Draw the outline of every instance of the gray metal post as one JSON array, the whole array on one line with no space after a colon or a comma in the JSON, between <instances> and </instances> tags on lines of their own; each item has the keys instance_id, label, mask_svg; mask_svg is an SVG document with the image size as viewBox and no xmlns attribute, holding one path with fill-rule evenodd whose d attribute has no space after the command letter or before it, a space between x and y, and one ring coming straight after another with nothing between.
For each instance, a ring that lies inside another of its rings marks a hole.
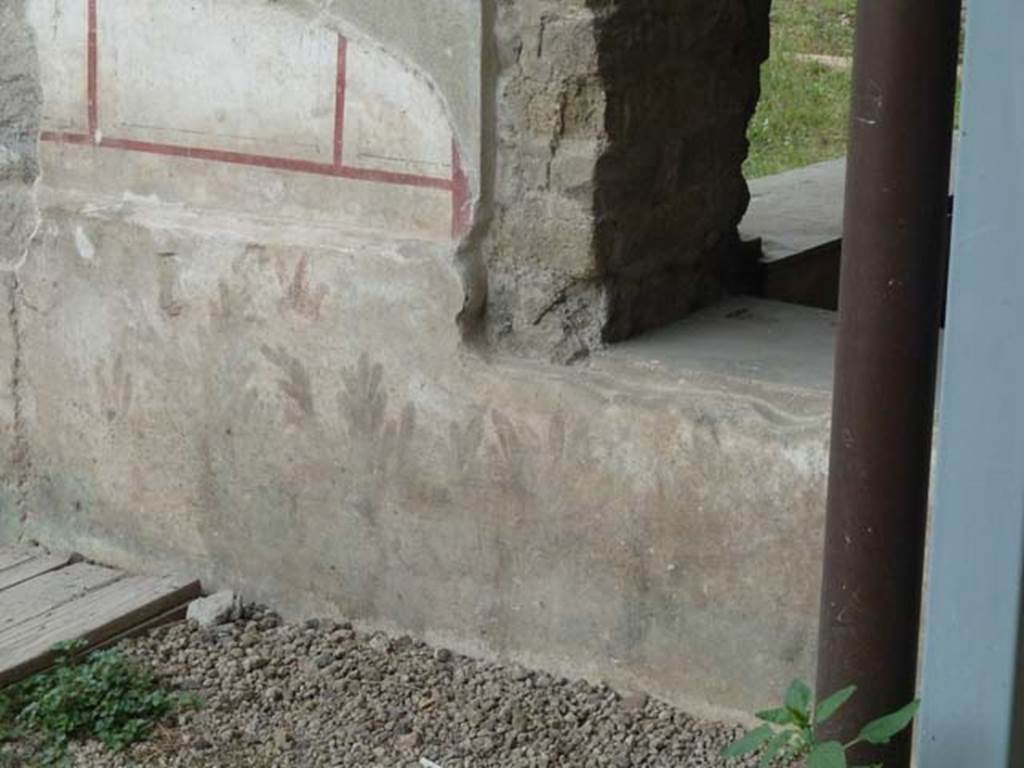
<instances>
[{"instance_id":1,"label":"gray metal post","mask_svg":"<svg viewBox=\"0 0 1024 768\"><path fill-rule=\"evenodd\" d=\"M1024 572L1024 45L1024 4L1018 0L983 0L969 4L967 58L941 399L938 467L928 585L922 690L923 702L918 731L919 764L924 768L999 768L1024 766L1021 701L1022 579Z\"/></svg>"}]
</instances>

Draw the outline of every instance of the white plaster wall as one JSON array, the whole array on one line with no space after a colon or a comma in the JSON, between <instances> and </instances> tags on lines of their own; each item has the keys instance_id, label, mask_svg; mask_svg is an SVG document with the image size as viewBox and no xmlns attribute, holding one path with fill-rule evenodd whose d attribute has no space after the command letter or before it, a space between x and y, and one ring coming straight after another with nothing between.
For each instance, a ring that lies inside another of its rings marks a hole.
<instances>
[{"instance_id":1,"label":"white plaster wall","mask_svg":"<svg viewBox=\"0 0 1024 768\"><path fill-rule=\"evenodd\" d=\"M328 19L354 37L363 37L375 41L401 61L411 64L435 85L447 106L461 146L471 182L479 176L481 150L481 66L483 38L482 8L488 0L301 0L301 4L321 18Z\"/></svg>"},{"instance_id":2,"label":"white plaster wall","mask_svg":"<svg viewBox=\"0 0 1024 768\"><path fill-rule=\"evenodd\" d=\"M279 5L238 0L199 0L187 3L146 3L105 0L98 9L99 95L100 131L120 137L324 161L332 159L337 59L337 35L324 27L310 24ZM424 130L446 131L442 115L424 125Z\"/></svg>"},{"instance_id":3,"label":"white plaster wall","mask_svg":"<svg viewBox=\"0 0 1024 768\"><path fill-rule=\"evenodd\" d=\"M412 75L382 49L356 44L350 48L348 62L348 91L344 154L345 162L355 166L449 178L452 173L452 142L454 138L444 112L440 110L436 93L423 87L423 83Z\"/></svg>"},{"instance_id":4,"label":"white plaster wall","mask_svg":"<svg viewBox=\"0 0 1024 768\"><path fill-rule=\"evenodd\" d=\"M44 124L52 130L85 133L88 129L86 103L87 80L85 64L87 53L87 17L82 3L74 2L74 8L80 12L67 12L71 4L64 0L34 0L26 5L27 18L35 31L41 78L46 85L46 98L43 115Z\"/></svg>"},{"instance_id":5,"label":"white plaster wall","mask_svg":"<svg viewBox=\"0 0 1024 768\"><path fill-rule=\"evenodd\" d=\"M246 0L202 0L184 5L123 0L30 0L28 14L38 39L45 102L42 155L48 188L80 191L95 197L95 204L109 208L129 199L184 206L199 211L234 211L268 219L301 220L351 231L447 241L460 233L454 209L464 207L462 165L450 107L438 86L408 59L339 22L324 9L314 14L304 3L253 3ZM94 53L90 53L90 24L93 29Z\"/></svg>"}]
</instances>

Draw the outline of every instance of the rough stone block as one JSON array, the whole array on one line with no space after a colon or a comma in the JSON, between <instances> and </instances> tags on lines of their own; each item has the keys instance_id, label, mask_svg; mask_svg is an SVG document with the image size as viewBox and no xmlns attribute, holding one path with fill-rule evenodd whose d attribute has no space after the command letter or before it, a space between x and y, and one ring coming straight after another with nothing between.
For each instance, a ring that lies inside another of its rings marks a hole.
<instances>
[{"instance_id":1,"label":"rough stone block","mask_svg":"<svg viewBox=\"0 0 1024 768\"><path fill-rule=\"evenodd\" d=\"M733 283L742 251L731 250L748 197L740 170L746 153L745 132L756 103L760 65L767 54L768 7L762 0L731 0L713 5L701 0L616 0L567 4L546 0L512 0L498 16L496 89L499 115L493 227L475 244L489 272L489 304L481 320L493 345L518 353L564 359L577 359L603 344L673 320L712 300ZM527 195L541 172L552 195L578 201L585 218L571 217L571 229L584 235L566 237L567 219L548 206L542 217ZM534 286L547 281L550 333L536 333ZM510 269L507 262L535 265L536 278L523 280L522 268ZM562 298L568 290L592 299L571 308ZM580 279L590 282L590 290L580 291ZM723 245L708 249L709 238Z\"/></svg>"},{"instance_id":2,"label":"rough stone block","mask_svg":"<svg viewBox=\"0 0 1024 768\"><path fill-rule=\"evenodd\" d=\"M187 611L187 620L202 629L210 629L219 625L235 621L242 616L242 601L233 591L221 591L209 596L198 599L189 604Z\"/></svg>"}]
</instances>

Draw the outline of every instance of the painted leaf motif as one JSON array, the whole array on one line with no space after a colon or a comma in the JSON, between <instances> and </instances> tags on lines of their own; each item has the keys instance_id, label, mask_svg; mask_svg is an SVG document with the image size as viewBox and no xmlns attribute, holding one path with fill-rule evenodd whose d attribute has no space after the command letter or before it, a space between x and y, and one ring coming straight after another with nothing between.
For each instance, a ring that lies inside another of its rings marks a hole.
<instances>
[{"instance_id":1,"label":"painted leaf motif","mask_svg":"<svg viewBox=\"0 0 1024 768\"><path fill-rule=\"evenodd\" d=\"M847 768L847 762L844 747L838 742L832 741L816 745L807 758L807 768Z\"/></svg>"}]
</instances>

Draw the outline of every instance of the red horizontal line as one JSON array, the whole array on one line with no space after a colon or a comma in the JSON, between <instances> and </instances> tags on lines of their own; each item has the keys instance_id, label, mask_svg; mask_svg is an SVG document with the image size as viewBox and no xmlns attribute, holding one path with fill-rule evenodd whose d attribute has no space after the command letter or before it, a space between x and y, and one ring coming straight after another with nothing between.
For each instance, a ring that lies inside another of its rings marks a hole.
<instances>
[{"instance_id":1,"label":"red horizontal line","mask_svg":"<svg viewBox=\"0 0 1024 768\"><path fill-rule=\"evenodd\" d=\"M99 142L99 147L170 156L266 168L400 185L451 190L452 180L447 179L373 169L364 169L296 159L176 145L154 143L125 139L104 139Z\"/></svg>"},{"instance_id":2,"label":"red horizontal line","mask_svg":"<svg viewBox=\"0 0 1024 768\"><path fill-rule=\"evenodd\" d=\"M470 208L468 180L462 168L461 155L456 141L453 137L452 144L452 237L457 238L468 231L470 222Z\"/></svg>"},{"instance_id":3,"label":"red horizontal line","mask_svg":"<svg viewBox=\"0 0 1024 768\"><path fill-rule=\"evenodd\" d=\"M221 150L139 141L127 139L104 138L99 142L98 147L159 155L289 171L295 172L405 186L439 189L449 191L453 189L453 181L449 179L381 170L350 167L297 159L243 153ZM75 144L88 144L93 143L87 135L48 132L41 135L44 140Z\"/></svg>"},{"instance_id":4,"label":"red horizontal line","mask_svg":"<svg viewBox=\"0 0 1024 768\"><path fill-rule=\"evenodd\" d=\"M75 144L92 144L93 142L90 136L84 134L72 133L43 131L41 134L41 140L51 142Z\"/></svg>"},{"instance_id":5,"label":"red horizontal line","mask_svg":"<svg viewBox=\"0 0 1024 768\"><path fill-rule=\"evenodd\" d=\"M409 186L440 189L449 191L454 187L451 179L442 178L372 169L367 169L348 166L339 166L331 169L330 175L351 179Z\"/></svg>"}]
</instances>

